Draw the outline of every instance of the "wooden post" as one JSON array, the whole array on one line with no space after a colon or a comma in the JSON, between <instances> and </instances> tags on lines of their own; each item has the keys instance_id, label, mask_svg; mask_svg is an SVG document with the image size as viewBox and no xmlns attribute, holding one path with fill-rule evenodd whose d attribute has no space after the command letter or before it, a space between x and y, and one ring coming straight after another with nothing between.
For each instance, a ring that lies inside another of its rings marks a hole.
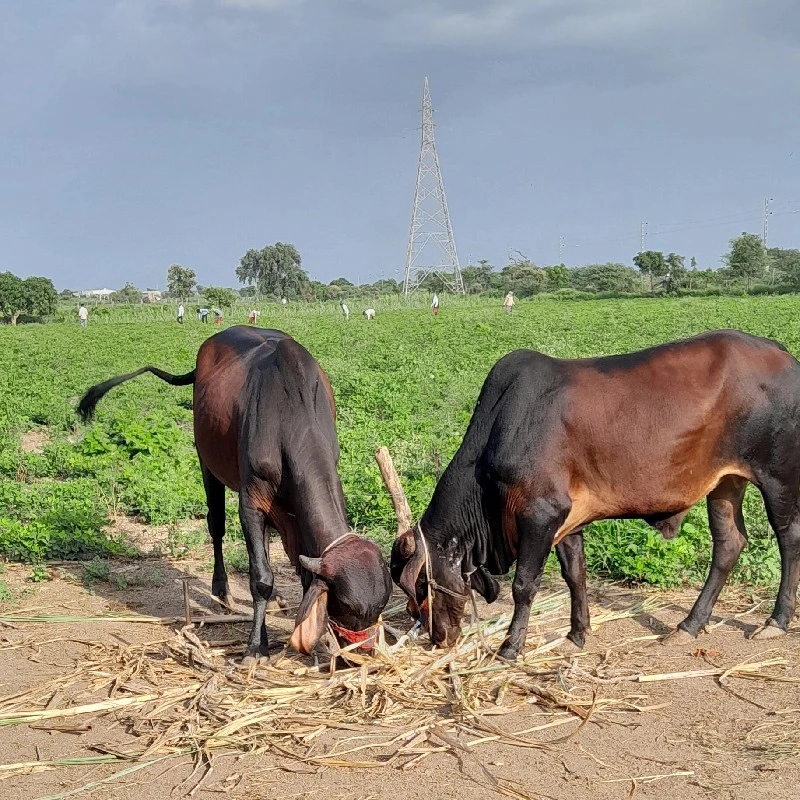
<instances>
[{"instance_id":1,"label":"wooden post","mask_svg":"<svg viewBox=\"0 0 800 800\"><path fill-rule=\"evenodd\" d=\"M375 454L375 458L380 470L382 478L393 504L398 523L398 534L403 533L411 527L412 523L411 511L390 454L386 447L381 447Z\"/></svg>"},{"instance_id":2,"label":"wooden post","mask_svg":"<svg viewBox=\"0 0 800 800\"><path fill-rule=\"evenodd\" d=\"M188 627L192 625L192 621L189 590L189 584L190 578L186 577L182 577L183 589L184 608L185 618L185 623Z\"/></svg>"}]
</instances>

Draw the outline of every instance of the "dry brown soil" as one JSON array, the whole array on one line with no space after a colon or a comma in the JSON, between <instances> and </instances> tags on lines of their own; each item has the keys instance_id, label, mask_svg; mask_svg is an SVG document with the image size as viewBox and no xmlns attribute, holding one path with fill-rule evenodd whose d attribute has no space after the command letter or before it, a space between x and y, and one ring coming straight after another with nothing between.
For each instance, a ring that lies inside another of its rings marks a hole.
<instances>
[{"instance_id":1,"label":"dry brown soil","mask_svg":"<svg viewBox=\"0 0 800 800\"><path fill-rule=\"evenodd\" d=\"M652 614L605 624L590 638L585 653L574 662L582 671L571 669L569 652L557 682L563 689L592 686L604 697L630 698L643 712L624 710L588 721L571 740L540 750L486 744L475 751L491 774L515 780L529 796L540 798L737 798L800 798L800 626L796 620L789 636L774 642L751 641L747 636L767 615L773 598L750 614L743 613L756 603L739 591L723 595L714 621L726 620L691 645L664 646L654 637L676 623L687 610L694 592L665 596L672 604ZM347 769L304 767L275 755L221 757L193 796L200 800L223 798L352 798L434 798L440 800L495 797L474 761L443 753L430 755L413 768ZM8 566L0 577L18 596L5 610L83 616L123 610L161 616L183 614L181 578L190 577L194 605L218 613L220 609L208 595L210 580L208 561L150 560L114 563L112 572L125 580L100 581L87 590L82 565L52 567L50 581L30 583L30 568ZM90 641L142 642L156 639L166 631L156 624L85 623L0 625L0 696L7 697L68 673L87 653ZM111 714L94 718L86 733L56 733L24 725L0 728L0 765L91 754L94 747L126 741L127 733ZM78 796L135 798L145 800L187 796L196 782L190 758L160 764ZM4 779L0 768L0 797L25 799L58 795L117 772L119 766L67 767ZM623 679L632 674L674 673L781 657L788 663L771 673L785 680L701 677L640 683ZM491 718L503 731L520 731L548 721L553 715L534 704L512 714ZM272 548L279 590L291 604L298 599L298 584L279 549ZM592 589L594 610L631 601L636 592L598 583ZM207 626L198 631L200 638L245 637L245 624ZM250 597L243 575L232 576L235 595L246 612ZM276 616L270 623L280 639L291 629L291 618ZM566 727L540 731L542 743L562 736ZM508 584L496 606L510 607Z\"/></svg>"}]
</instances>

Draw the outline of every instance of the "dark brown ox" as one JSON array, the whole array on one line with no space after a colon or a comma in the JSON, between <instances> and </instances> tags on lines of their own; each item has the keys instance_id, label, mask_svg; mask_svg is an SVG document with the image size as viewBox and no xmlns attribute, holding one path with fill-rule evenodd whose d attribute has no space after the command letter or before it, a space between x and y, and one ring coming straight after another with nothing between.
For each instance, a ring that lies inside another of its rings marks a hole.
<instances>
[{"instance_id":1,"label":"dark brown ox","mask_svg":"<svg viewBox=\"0 0 800 800\"><path fill-rule=\"evenodd\" d=\"M709 576L692 610L670 636L678 641L695 637L709 620L715 601L747 540L741 505L748 481L760 490L781 552L782 576L774 614L756 635L767 639L785 632L794 613L800 566L800 364L779 343L735 331L719 331L625 355L574 360L555 359L531 350L516 351L499 360L486 379L463 442L441 478L419 525L398 537L392 550L392 575L409 597L409 612L427 621L435 644L448 645L457 637L469 586L493 601L499 588L492 575L504 574L518 561L513 583L514 615L500 656L515 658L524 646L531 604L538 589L548 552L554 545L572 596L571 640L582 647L589 624L582 534L588 522L611 518L641 518L670 538L676 535L688 510L706 496L714 548Z\"/></svg>"},{"instance_id":2,"label":"dark brown ox","mask_svg":"<svg viewBox=\"0 0 800 800\"><path fill-rule=\"evenodd\" d=\"M239 494L239 514L247 546L254 619L244 661L267 655L267 633L263 618L275 583L268 559L269 526L278 530L289 559L301 576L304 592L290 644L302 653L309 653L324 632L329 620L342 645L358 642L368 648L376 632L378 618L391 593L391 580L378 546L350 532L337 465L339 457L334 398L326 376L309 352L281 331L235 326L208 338L199 349L195 370L179 377L149 366L92 387L80 402L78 411L85 419L91 416L99 399L113 387L147 371L173 385L194 385L194 433L208 504L208 523L214 549L213 594L225 601L230 597L222 550L225 521L225 487Z\"/></svg>"}]
</instances>

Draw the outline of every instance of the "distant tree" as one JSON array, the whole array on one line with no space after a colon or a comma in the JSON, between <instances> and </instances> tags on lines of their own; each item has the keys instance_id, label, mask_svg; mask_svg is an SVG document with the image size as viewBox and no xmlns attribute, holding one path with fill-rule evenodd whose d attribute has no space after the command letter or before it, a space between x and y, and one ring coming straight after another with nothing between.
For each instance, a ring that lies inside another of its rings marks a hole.
<instances>
[{"instance_id":1,"label":"distant tree","mask_svg":"<svg viewBox=\"0 0 800 800\"><path fill-rule=\"evenodd\" d=\"M266 246L261 250L249 249L242 258L236 272L237 277L241 283L256 286L259 294L272 296L276 298L298 299L310 295L310 287L307 273L301 267L301 256L292 244L278 242L274 245Z\"/></svg>"},{"instance_id":2,"label":"distant tree","mask_svg":"<svg viewBox=\"0 0 800 800\"><path fill-rule=\"evenodd\" d=\"M250 298L255 297L256 293L256 288L253 286L245 286L239 290L239 295L244 298Z\"/></svg>"},{"instance_id":3,"label":"distant tree","mask_svg":"<svg viewBox=\"0 0 800 800\"><path fill-rule=\"evenodd\" d=\"M654 279L667 275L668 268L663 253L659 251L644 251L634 256L633 262L639 270L641 274L650 276L650 290L653 291L654 287Z\"/></svg>"},{"instance_id":4,"label":"distant tree","mask_svg":"<svg viewBox=\"0 0 800 800\"><path fill-rule=\"evenodd\" d=\"M338 300L346 294L342 286L338 284L332 283L324 287L323 294L323 300Z\"/></svg>"},{"instance_id":5,"label":"distant tree","mask_svg":"<svg viewBox=\"0 0 800 800\"><path fill-rule=\"evenodd\" d=\"M74 291L70 289L64 289L59 293L59 297L63 298L64 299L69 299L73 297L74 293Z\"/></svg>"},{"instance_id":6,"label":"distant tree","mask_svg":"<svg viewBox=\"0 0 800 800\"><path fill-rule=\"evenodd\" d=\"M769 262L768 266L770 270L770 284L774 283L778 280L795 288L800 288L800 250L794 249L770 248L767 250Z\"/></svg>"},{"instance_id":7,"label":"distant tree","mask_svg":"<svg viewBox=\"0 0 800 800\"><path fill-rule=\"evenodd\" d=\"M186 300L191 295L196 283L196 274L194 270L177 264L172 264L169 268L167 274L167 284L170 294L179 299Z\"/></svg>"},{"instance_id":8,"label":"distant tree","mask_svg":"<svg viewBox=\"0 0 800 800\"><path fill-rule=\"evenodd\" d=\"M682 286L686 276L685 257L675 253L669 253L665 260L668 270L667 277L666 290L672 293L677 291Z\"/></svg>"},{"instance_id":9,"label":"distant tree","mask_svg":"<svg viewBox=\"0 0 800 800\"><path fill-rule=\"evenodd\" d=\"M127 303L142 303L142 293L133 283L127 282L123 288L113 293L111 299L116 302Z\"/></svg>"},{"instance_id":10,"label":"distant tree","mask_svg":"<svg viewBox=\"0 0 800 800\"><path fill-rule=\"evenodd\" d=\"M697 268L697 263L696 258L692 255L690 262L690 266L693 271Z\"/></svg>"},{"instance_id":11,"label":"distant tree","mask_svg":"<svg viewBox=\"0 0 800 800\"><path fill-rule=\"evenodd\" d=\"M326 284L316 280L312 280L310 283L310 287L313 299L319 301L325 300L325 292L327 288Z\"/></svg>"},{"instance_id":12,"label":"distant tree","mask_svg":"<svg viewBox=\"0 0 800 800\"><path fill-rule=\"evenodd\" d=\"M480 294L488 290L491 286L491 280L494 269L488 260L482 259L477 264L473 264L466 267L461 271L466 293L471 294Z\"/></svg>"},{"instance_id":13,"label":"distant tree","mask_svg":"<svg viewBox=\"0 0 800 800\"><path fill-rule=\"evenodd\" d=\"M572 287L579 291L598 292L629 293L636 291L639 282L637 274L632 268L620 263L605 263L603 264L590 264L570 271L570 282Z\"/></svg>"},{"instance_id":14,"label":"distant tree","mask_svg":"<svg viewBox=\"0 0 800 800\"><path fill-rule=\"evenodd\" d=\"M235 304L237 296L236 292L228 288L216 287L209 287L204 290L203 296L210 305L221 309L230 308Z\"/></svg>"},{"instance_id":15,"label":"distant tree","mask_svg":"<svg viewBox=\"0 0 800 800\"><path fill-rule=\"evenodd\" d=\"M569 286L570 280L570 271L563 263L545 268L546 280L546 287L548 291L558 290Z\"/></svg>"},{"instance_id":16,"label":"distant tree","mask_svg":"<svg viewBox=\"0 0 800 800\"><path fill-rule=\"evenodd\" d=\"M12 325L16 325L20 315L26 314L32 317L48 316L56 312L58 296L51 280L43 277L30 277L24 280L10 272L2 272L0 276L0 317L9 319Z\"/></svg>"},{"instance_id":17,"label":"distant tree","mask_svg":"<svg viewBox=\"0 0 800 800\"><path fill-rule=\"evenodd\" d=\"M0 312L3 318L10 319L11 325L16 325L18 318L25 310L25 295L23 281L18 277L10 272L0 273Z\"/></svg>"},{"instance_id":18,"label":"distant tree","mask_svg":"<svg viewBox=\"0 0 800 800\"><path fill-rule=\"evenodd\" d=\"M329 285L335 286L339 286L343 288L351 288L355 286L352 282L347 279L343 277L335 279L331 281Z\"/></svg>"},{"instance_id":19,"label":"distant tree","mask_svg":"<svg viewBox=\"0 0 800 800\"><path fill-rule=\"evenodd\" d=\"M730 271L731 276L744 282L747 289L751 287L753 281L764 277L767 264L767 253L760 235L744 232L730 241L730 251L724 256L724 260Z\"/></svg>"},{"instance_id":20,"label":"distant tree","mask_svg":"<svg viewBox=\"0 0 800 800\"><path fill-rule=\"evenodd\" d=\"M526 259L513 260L500 272L506 289L512 291L519 297L530 296L539 292L543 289L546 276L544 270L537 267L530 261Z\"/></svg>"},{"instance_id":21,"label":"distant tree","mask_svg":"<svg viewBox=\"0 0 800 800\"><path fill-rule=\"evenodd\" d=\"M50 316L56 312L58 301L58 295L51 279L42 277L29 277L23 281L24 305L25 313L32 317L39 317Z\"/></svg>"}]
</instances>

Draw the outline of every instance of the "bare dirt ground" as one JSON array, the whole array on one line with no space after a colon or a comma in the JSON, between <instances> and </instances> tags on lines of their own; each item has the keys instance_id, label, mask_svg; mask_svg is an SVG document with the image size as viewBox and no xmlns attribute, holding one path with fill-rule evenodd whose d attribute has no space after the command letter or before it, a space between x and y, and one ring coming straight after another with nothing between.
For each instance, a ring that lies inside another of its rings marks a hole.
<instances>
[{"instance_id":1,"label":"bare dirt ground","mask_svg":"<svg viewBox=\"0 0 800 800\"><path fill-rule=\"evenodd\" d=\"M326 767L284 758L280 753L219 755L200 784L191 757L170 759L80 793L80 797L194 798L348 798L354 800L386 798L481 798L502 796L487 783L487 773L515 781L525 794L507 796L546 798L737 798L797 798L800 781L800 629L796 620L788 637L760 643L746 637L767 616L773 597L750 613L759 600L737 591L724 595L717 608L716 626L691 645L662 646L658 638L685 614L696 593L657 595L667 604L655 612L602 624L579 655L565 650L563 664L548 680L558 690L628 700L615 711L582 720L538 702L514 704L511 713L492 716L490 722L505 734L541 728L524 736L542 747L514 747L487 740L465 756L449 747L423 756L411 769L404 769L410 758L380 768L362 769ZM83 617L123 611L159 616L183 616L182 579L189 577L193 608L219 614L219 605L209 597L208 560L180 561L155 558L92 569L94 582L87 589L84 565L53 566L48 582L30 583L30 568L8 566L1 577L18 599L0 608L0 708L13 696L55 679L51 708L68 708L73 689L58 690L58 680L88 658L93 642L132 644L175 636L169 625L109 622L42 623L13 621L13 615L60 614ZM10 798L59 798L120 771L119 765L67 766L37 770L4 769L4 765L92 755L129 742L130 734L120 716L110 713L0 728L0 795ZM641 682L638 677L701 670L724 670L746 661L762 662L774 659L784 660L749 677L711 675ZM598 583L592 587L593 614L611 607L631 606L643 593ZM280 549L272 547L278 589L292 607L299 598L299 586ZM244 643L247 623L195 628L201 641L239 640ZM267 619L274 639L284 641L292 626L292 614L275 612ZM249 592L243 575L232 575L233 590L243 612L249 609ZM479 606L482 618L511 607L508 584L493 607ZM319 751L331 750L345 733L322 736ZM555 580L543 592L564 588ZM405 628L407 623L399 616L392 623Z\"/></svg>"}]
</instances>

